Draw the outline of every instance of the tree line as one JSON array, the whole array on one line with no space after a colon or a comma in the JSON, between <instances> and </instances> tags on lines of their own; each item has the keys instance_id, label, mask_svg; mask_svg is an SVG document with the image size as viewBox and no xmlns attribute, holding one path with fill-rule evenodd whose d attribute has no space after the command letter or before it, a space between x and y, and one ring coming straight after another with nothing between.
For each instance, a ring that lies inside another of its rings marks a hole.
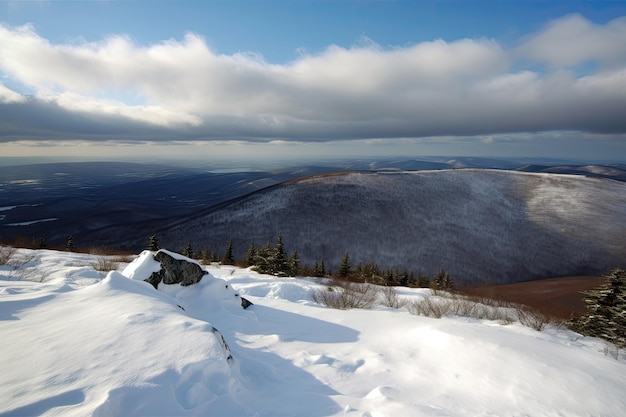
<instances>
[{"instance_id":1,"label":"tree line","mask_svg":"<svg viewBox=\"0 0 626 417\"><path fill-rule=\"evenodd\" d=\"M407 269L381 268L373 261L352 265L349 253L345 253L341 261L334 272L327 266L324 260L316 261L313 266L301 264L297 251L290 253L286 251L282 235L278 235L274 246L268 241L265 245L258 247L251 241L243 258L238 260L234 258L233 242L230 240L221 256L216 252L205 248L195 252L190 242L179 252L186 257L207 262L219 262L224 265L234 265L242 267L252 267L256 272L278 276L293 276L332 277L354 282L362 282L385 286L402 286L418 288L430 288L438 290L450 290L454 288L453 279L448 272L442 269L431 278L423 273L416 273ZM149 239L147 249L155 251L160 248L156 235L151 235Z\"/></svg>"}]
</instances>

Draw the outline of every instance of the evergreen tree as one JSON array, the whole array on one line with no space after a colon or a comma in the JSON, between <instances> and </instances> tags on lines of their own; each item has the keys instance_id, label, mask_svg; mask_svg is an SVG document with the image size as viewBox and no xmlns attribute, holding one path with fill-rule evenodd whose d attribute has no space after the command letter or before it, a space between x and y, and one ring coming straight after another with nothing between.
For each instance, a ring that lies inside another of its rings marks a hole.
<instances>
[{"instance_id":1,"label":"evergreen tree","mask_svg":"<svg viewBox=\"0 0 626 417\"><path fill-rule=\"evenodd\" d=\"M288 263L288 272L287 272L289 276L297 276L299 272L300 264L300 263L297 251L294 251L292 255L290 257Z\"/></svg>"},{"instance_id":2,"label":"evergreen tree","mask_svg":"<svg viewBox=\"0 0 626 417\"><path fill-rule=\"evenodd\" d=\"M231 239L225 252L221 263L225 265L234 265L235 261L234 262L233 251L233 243L232 239Z\"/></svg>"},{"instance_id":3,"label":"evergreen tree","mask_svg":"<svg viewBox=\"0 0 626 417\"><path fill-rule=\"evenodd\" d=\"M287 273L288 269L288 261L283 242L281 235L278 235L276 248L274 252L275 253L274 260L274 264L272 269L276 272L273 273Z\"/></svg>"},{"instance_id":4,"label":"evergreen tree","mask_svg":"<svg viewBox=\"0 0 626 417\"><path fill-rule=\"evenodd\" d=\"M394 271L390 269L386 269L383 273L383 282L385 286L395 286L396 284L396 278L394 274Z\"/></svg>"},{"instance_id":5,"label":"evergreen tree","mask_svg":"<svg viewBox=\"0 0 626 417\"><path fill-rule=\"evenodd\" d=\"M257 250L254 244L254 243L251 242L246 253L244 260L245 265L247 266L251 266L255 264L255 259L257 255Z\"/></svg>"},{"instance_id":6,"label":"evergreen tree","mask_svg":"<svg viewBox=\"0 0 626 417\"><path fill-rule=\"evenodd\" d=\"M417 284L419 288L429 288L430 284L430 282L429 278L426 274L420 273L418 276L417 280Z\"/></svg>"},{"instance_id":7,"label":"evergreen tree","mask_svg":"<svg viewBox=\"0 0 626 417\"><path fill-rule=\"evenodd\" d=\"M409 284L409 272L406 270L404 270L404 271L398 274L397 281L400 286L408 286Z\"/></svg>"},{"instance_id":8,"label":"evergreen tree","mask_svg":"<svg viewBox=\"0 0 626 417\"><path fill-rule=\"evenodd\" d=\"M434 278L431 284L431 288L435 290L453 290L453 281L450 275L444 270L440 270Z\"/></svg>"},{"instance_id":9,"label":"evergreen tree","mask_svg":"<svg viewBox=\"0 0 626 417\"><path fill-rule=\"evenodd\" d=\"M182 252L182 255L192 259L194 258L194 252L192 248L191 243L188 243L185 247Z\"/></svg>"},{"instance_id":10,"label":"evergreen tree","mask_svg":"<svg viewBox=\"0 0 626 417\"><path fill-rule=\"evenodd\" d=\"M340 264L338 272L339 276L343 278L346 278L350 272L351 268L351 265L349 261L349 254L350 253L346 252Z\"/></svg>"},{"instance_id":11,"label":"evergreen tree","mask_svg":"<svg viewBox=\"0 0 626 417\"><path fill-rule=\"evenodd\" d=\"M212 262L216 262L219 260L217 256L213 251L205 249L204 249L200 251L200 257L203 261L208 263Z\"/></svg>"},{"instance_id":12,"label":"evergreen tree","mask_svg":"<svg viewBox=\"0 0 626 417\"><path fill-rule=\"evenodd\" d=\"M159 250L160 248L157 236L153 234L153 235L150 236L149 239L148 245L146 249L154 252Z\"/></svg>"},{"instance_id":13,"label":"evergreen tree","mask_svg":"<svg viewBox=\"0 0 626 417\"><path fill-rule=\"evenodd\" d=\"M595 289L584 292L586 307L586 314L578 319L574 319L570 324L573 329L585 335L602 338L612 343L621 348L626 348L626 271L619 269L615 269L607 278L607 282Z\"/></svg>"},{"instance_id":14,"label":"evergreen tree","mask_svg":"<svg viewBox=\"0 0 626 417\"><path fill-rule=\"evenodd\" d=\"M268 240L265 246L257 250L253 265L255 265L255 270L260 273L269 274L276 274L275 263L275 250L271 246Z\"/></svg>"},{"instance_id":15,"label":"evergreen tree","mask_svg":"<svg viewBox=\"0 0 626 417\"><path fill-rule=\"evenodd\" d=\"M320 262L316 262L314 266L313 273L314 277L325 277L327 272L326 271L325 265L323 260Z\"/></svg>"},{"instance_id":16,"label":"evergreen tree","mask_svg":"<svg viewBox=\"0 0 626 417\"><path fill-rule=\"evenodd\" d=\"M66 251L68 251L72 252L74 248L74 244L73 235L69 235L67 239L66 246Z\"/></svg>"}]
</instances>

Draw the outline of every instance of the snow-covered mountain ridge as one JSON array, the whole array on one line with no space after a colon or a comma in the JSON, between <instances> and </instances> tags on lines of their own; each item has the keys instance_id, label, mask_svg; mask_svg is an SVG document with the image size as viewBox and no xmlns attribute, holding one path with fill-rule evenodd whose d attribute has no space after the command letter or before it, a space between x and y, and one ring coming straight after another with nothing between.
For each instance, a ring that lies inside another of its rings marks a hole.
<instances>
[{"instance_id":1,"label":"snow-covered mountain ridge","mask_svg":"<svg viewBox=\"0 0 626 417\"><path fill-rule=\"evenodd\" d=\"M139 277L156 268L148 253L110 273L93 271L94 255L19 249L11 266L0 266L0 399L0 416L312 416L619 416L626 407L626 361L606 356L604 342L549 325L542 333L520 325L450 316L439 319L411 315L407 310L378 306L371 310L338 311L323 307L311 301L311 291L325 286L312 279L278 278L228 266L212 265L205 268L209 273L199 283L185 287L161 284L158 291ZM401 297L409 300L432 296L427 290L398 288ZM221 331L234 359L229 361L213 329ZM243 311L232 292L248 297L255 304Z\"/></svg>"},{"instance_id":2,"label":"snow-covered mountain ridge","mask_svg":"<svg viewBox=\"0 0 626 417\"><path fill-rule=\"evenodd\" d=\"M232 238L237 257L241 258L251 242L259 247L281 235L289 251L297 251L302 261L311 265L320 260L335 271L344 253L349 252L353 264L375 262L383 268L395 268L433 275L442 268L449 271L459 283L507 283L557 276L607 273L626 259L626 183L571 175L536 174L497 170L465 169L452 170L397 172L357 172L315 176L291 181L265 189L177 222L158 231L159 239L168 247L183 247L189 242L196 248L209 248L221 252Z\"/></svg>"}]
</instances>

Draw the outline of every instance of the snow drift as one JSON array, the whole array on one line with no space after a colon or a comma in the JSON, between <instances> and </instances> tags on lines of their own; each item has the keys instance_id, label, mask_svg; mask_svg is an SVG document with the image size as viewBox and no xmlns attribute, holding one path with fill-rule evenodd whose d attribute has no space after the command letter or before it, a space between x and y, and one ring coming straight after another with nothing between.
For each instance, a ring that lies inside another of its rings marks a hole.
<instances>
[{"instance_id":1,"label":"snow drift","mask_svg":"<svg viewBox=\"0 0 626 417\"><path fill-rule=\"evenodd\" d=\"M15 256L26 261L16 266L0 266L0 416L311 416L558 416L618 416L626 409L626 361L604 355L604 342L555 327L539 332L519 325L449 316L439 319L411 315L407 311L382 307L371 310L336 311L311 302L310 290L324 287L316 280L263 276L245 269L213 265L206 268L209 274L196 284L188 286L159 284L158 290L140 278L156 268L149 253L144 253L135 261L103 276L88 267L93 256L60 252L19 250ZM427 290L398 288L401 298L430 297ZM234 294L244 295L256 304L243 311ZM231 361L213 329L219 328L232 353ZM38 277L37 283L24 277Z\"/></svg>"}]
</instances>

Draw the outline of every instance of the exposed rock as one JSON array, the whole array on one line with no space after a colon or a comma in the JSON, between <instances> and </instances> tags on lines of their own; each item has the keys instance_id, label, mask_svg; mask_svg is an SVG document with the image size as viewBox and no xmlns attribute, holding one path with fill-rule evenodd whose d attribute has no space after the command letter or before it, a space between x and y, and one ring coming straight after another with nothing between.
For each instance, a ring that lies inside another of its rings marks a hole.
<instances>
[{"instance_id":1,"label":"exposed rock","mask_svg":"<svg viewBox=\"0 0 626 417\"><path fill-rule=\"evenodd\" d=\"M191 285L200 281L207 272L202 269L198 264L182 259L177 259L163 251L159 251L154 255L154 259L160 262L161 266L160 270L152 273L146 281L157 288L160 282L167 284L179 284L183 286Z\"/></svg>"},{"instance_id":2,"label":"exposed rock","mask_svg":"<svg viewBox=\"0 0 626 417\"><path fill-rule=\"evenodd\" d=\"M243 309L247 309L249 306L253 305L253 303L245 298L244 297L240 297L241 299L241 307L242 305Z\"/></svg>"},{"instance_id":3,"label":"exposed rock","mask_svg":"<svg viewBox=\"0 0 626 417\"><path fill-rule=\"evenodd\" d=\"M233 357L232 356L230 348L222 334L214 327L212 327L212 331L215 336L222 347L227 357L226 358L229 363L232 362Z\"/></svg>"}]
</instances>

